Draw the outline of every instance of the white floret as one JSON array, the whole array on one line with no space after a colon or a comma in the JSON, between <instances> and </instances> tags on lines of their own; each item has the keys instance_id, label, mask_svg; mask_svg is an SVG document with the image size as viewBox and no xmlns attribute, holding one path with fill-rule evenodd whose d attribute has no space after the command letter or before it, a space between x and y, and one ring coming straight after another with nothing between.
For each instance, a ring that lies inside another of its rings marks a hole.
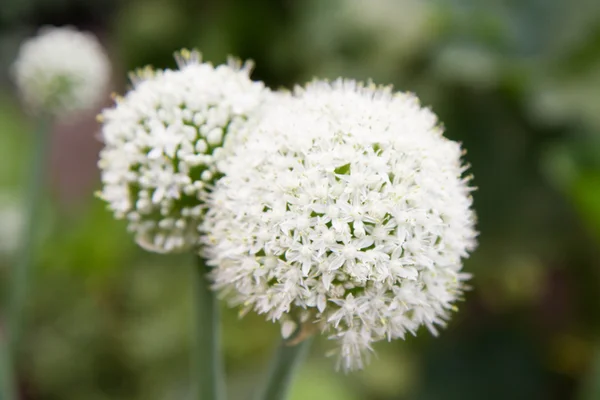
<instances>
[{"instance_id":1,"label":"white floret","mask_svg":"<svg viewBox=\"0 0 600 400\"><path fill-rule=\"evenodd\" d=\"M213 184L221 176L217 164L224 154L222 146L232 140L236 132L250 120L260 107L268 92L262 83L249 79L250 67L231 60L228 64L215 67L209 63L202 63L198 52L182 51L177 57L180 69L154 72L146 69L133 76L134 88L122 98L117 99L115 106L104 111L100 118L103 122L102 136L105 143L99 162L102 173L103 189L99 196L107 202L117 218L126 218L138 244L151 251L170 252L187 250L198 245L198 224L205 211L204 201Z\"/></svg>"},{"instance_id":2,"label":"white floret","mask_svg":"<svg viewBox=\"0 0 600 400\"><path fill-rule=\"evenodd\" d=\"M445 138L434 113L420 106L415 96L344 80L331 83L317 81L296 92L294 98L270 109L246 140L223 165L224 176L212 192L203 229L206 255L214 267L215 286L228 295L232 303L282 321L310 319L339 343L336 352L344 369L362 368L373 342L401 338L424 325L433 332L448 319L454 302L460 299L467 274L461 273L462 261L475 246L474 216L468 179L463 177L462 152L459 144Z\"/></svg>"}]
</instances>

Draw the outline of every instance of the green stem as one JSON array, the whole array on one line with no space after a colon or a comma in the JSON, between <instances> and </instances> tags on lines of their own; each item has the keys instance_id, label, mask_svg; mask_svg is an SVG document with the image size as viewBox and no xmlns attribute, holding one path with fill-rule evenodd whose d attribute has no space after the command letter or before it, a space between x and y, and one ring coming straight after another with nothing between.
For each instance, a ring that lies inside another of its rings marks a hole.
<instances>
[{"instance_id":1,"label":"green stem","mask_svg":"<svg viewBox=\"0 0 600 400\"><path fill-rule=\"evenodd\" d=\"M214 293L211 289L207 274L211 269L205 265L203 258L197 257L197 263L193 270L194 294L195 298L194 311L196 316L194 333L195 343L192 358L193 362L194 400L225 400L225 390L223 365L220 342L220 316L218 302Z\"/></svg>"},{"instance_id":2,"label":"green stem","mask_svg":"<svg viewBox=\"0 0 600 400\"><path fill-rule=\"evenodd\" d=\"M50 136L51 120L46 118L40 118L38 128L33 139L34 147L28 166L29 170L29 177L23 201L25 205L25 224L21 233L19 253L16 258L16 262L10 274L8 292L7 334L0 337L3 342L0 346L2 357L0 368L3 399L16 400L18 395L17 388L16 359L23 320L25 302L27 294L29 277L35 250L36 225L39 219L38 215L43 199L43 191L45 172L45 166L48 150L47 146Z\"/></svg>"},{"instance_id":3,"label":"green stem","mask_svg":"<svg viewBox=\"0 0 600 400\"><path fill-rule=\"evenodd\" d=\"M283 400L287 399L294 376L307 354L313 338L309 337L297 344L291 346L289 340L283 340L279 346L273 358L269 367L266 384L263 390L257 400Z\"/></svg>"},{"instance_id":4,"label":"green stem","mask_svg":"<svg viewBox=\"0 0 600 400\"><path fill-rule=\"evenodd\" d=\"M12 367L11 366L11 359L8 345L8 341L5 332L0 332L0 399L15 400L17 399L15 384Z\"/></svg>"},{"instance_id":5,"label":"green stem","mask_svg":"<svg viewBox=\"0 0 600 400\"><path fill-rule=\"evenodd\" d=\"M580 400L596 400L600 398L600 344L596 344L592 357L589 372L583 379L580 385L579 392L576 398Z\"/></svg>"}]
</instances>

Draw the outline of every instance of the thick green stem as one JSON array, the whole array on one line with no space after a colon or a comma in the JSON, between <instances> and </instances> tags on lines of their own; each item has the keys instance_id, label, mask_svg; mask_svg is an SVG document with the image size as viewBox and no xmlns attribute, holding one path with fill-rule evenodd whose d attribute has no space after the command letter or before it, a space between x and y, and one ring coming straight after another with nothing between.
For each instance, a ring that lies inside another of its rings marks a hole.
<instances>
[{"instance_id":1,"label":"thick green stem","mask_svg":"<svg viewBox=\"0 0 600 400\"><path fill-rule=\"evenodd\" d=\"M576 398L579 400L595 400L600 399L600 343L598 343L595 348L592 357L589 371L582 381L579 390L579 392Z\"/></svg>"},{"instance_id":2,"label":"thick green stem","mask_svg":"<svg viewBox=\"0 0 600 400\"><path fill-rule=\"evenodd\" d=\"M273 358L269 367L266 384L264 388L257 398L257 400L283 400L287 399L294 376L307 354L312 342L312 337L309 337L299 343L290 346L290 341L283 340L279 346Z\"/></svg>"},{"instance_id":3,"label":"thick green stem","mask_svg":"<svg viewBox=\"0 0 600 400\"><path fill-rule=\"evenodd\" d=\"M0 399L15 400L17 399L16 389L11 362L10 352L8 346L8 339L6 336L5 332L0 332L0 386L1 390L0 395Z\"/></svg>"},{"instance_id":4,"label":"thick green stem","mask_svg":"<svg viewBox=\"0 0 600 400\"><path fill-rule=\"evenodd\" d=\"M33 139L34 147L30 160L26 167L29 169L29 177L23 199L25 214L25 224L22 231L19 243L20 247L14 266L10 273L8 292L9 296L6 330L7 334L0 337L3 342L0 346L2 360L0 368L3 399L12 400L17 399L16 370L16 356L18 352L19 342L23 321L24 310L27 294L30 271L35 252L36 225L39 219L38 215L43 199L43 191L45 172L45 162L47 158L48 150L47 146L50 138L51 120L47 118L40 118L39 126Z\"/></svg>"},{"instance_id":5,"label":"thick green stem","mask_svg":"<svg viewBox=\"0 0 600 400\"><path fill-rule=\"evenodd\" d=\"M225 400L225 389L223 365L220 341L220 316L218 304L215 294L210 287L210 282L207 276L210 268L206 266L203 259L198 256L197 263L193 269L194 294L195 300L194 308L195 318L195 327L194 331L195 347L192 352L193 365L194 399L199 400Z\"/></svg>"}]
</instances>

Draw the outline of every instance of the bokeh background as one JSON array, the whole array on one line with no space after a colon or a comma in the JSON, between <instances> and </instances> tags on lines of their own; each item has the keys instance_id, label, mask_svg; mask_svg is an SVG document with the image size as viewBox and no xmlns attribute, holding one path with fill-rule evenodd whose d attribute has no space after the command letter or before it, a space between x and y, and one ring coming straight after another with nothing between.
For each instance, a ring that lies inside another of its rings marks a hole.
<instances>
[{"instance_id":1,"label":"bokeh background","mask_svg":"<svg viewBox=\"0 0 600 400\"><path fill-rule=\"evenodd\" d=\"M127 71L140 66L173 67L172 52L183 47L200 49L206 59L220 64L230 54L256 61L254 76L273 88L288 87L317 77L369 79L413 92L434 109L444 123L448 137L463 142L478 191L474 192L481 246L464 265L474 276L471 290L447 329L436 339L423 330L417 338L378 344L372 363L365 371L348 375L334 372L334 360L325 357L326 339L317 342L294 384L292 400L415 400L600 399L600 1L596 0L140 0L3 0L0 9L0 282L5 283L22 217L22 191L34 122L22 111L10 80L10 67L21 41L43 25L72 25L96 33L106 47L114 66L112 90L121 93L127 88ZM142 400L185 399L189 390L188 357L191 327L190 288L190 257L149 255L135 246L121 222L116 222L93 193L100 187L96 161L100 147L95 111L55 126L47 171L48 192L39 222L35 277L30 292L26 336L20 356L21 387L30 400ZM224 341L231 399L245 399L259 381L267 359L277 343L278 327L257 317L238 318L235 310L226 310L224 318Z\"/></svg>"}]
</instances>

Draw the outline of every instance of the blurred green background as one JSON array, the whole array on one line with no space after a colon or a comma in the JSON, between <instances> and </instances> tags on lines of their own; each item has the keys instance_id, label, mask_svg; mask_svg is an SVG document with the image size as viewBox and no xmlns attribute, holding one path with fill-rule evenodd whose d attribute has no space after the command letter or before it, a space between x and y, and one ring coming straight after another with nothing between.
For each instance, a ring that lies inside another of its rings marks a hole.
<instances>
[{"instance_id":1,"label":"blurred green background","mask_svg":"<svg viewBox=\"0 0 600 400\"><path fill-rule=\"evenodd\" d=\"M0 281L5 282L21 219L21 192L33 123L21 109L10 80L10 65L22 40L34 34L38 26L71 24L99 35L114 64L113 90L122 93L127 88L126 71L140 66L173 67L172 52L182 47L199 48L207 59L219 64L230 54L256 61L255 76L273 88L288 87L315 77L369 79L413 92L434 109L444 123L448 137L463 142L478 191L474 192L481 246L464 265L474 276L471 290L447 329L436 339L423 330L417 338L380 344L369 368L349 375L334 372L334 361L323 355L329 344L325 338L317 342L294 385L292 400L600 399L600 0L204 0L2 0L0 15ZM27 332L20 360L21 385L29 400L185 399L189 389L188 360L191 324L189 268L191 257L153 255L136 248L122 223L117 222L93 194L99 187L96 159L100 145L94 111L54 128L47 179L49 189L38 231L40 247L36 254L36 276L30 293ZM254 315L239 320L234 309L225 311L224 341L231 399L245 399L258 382L266 362L277 341L278 327Z\"/></svg>"}]
</instances>

